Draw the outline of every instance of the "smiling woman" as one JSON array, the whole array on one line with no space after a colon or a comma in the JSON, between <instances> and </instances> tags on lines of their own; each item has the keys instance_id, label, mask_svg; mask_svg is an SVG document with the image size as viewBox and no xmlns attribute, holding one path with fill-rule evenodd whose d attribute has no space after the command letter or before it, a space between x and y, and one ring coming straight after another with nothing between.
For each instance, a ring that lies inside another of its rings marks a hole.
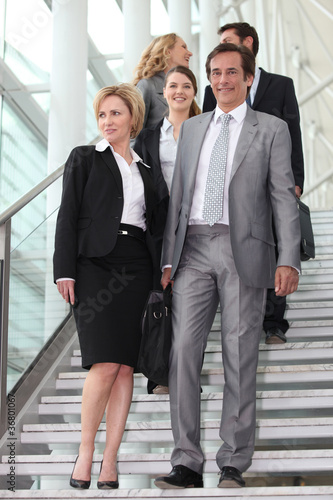
<instances>
[{"instance_id":1,"label":"smiling woman","mask_svg":"<svg viewBox=\"0 0 333 500\"><path fill-rule=\"evenodd\" d=\"M157 172L162 173L169 190L171 187L177 148L177 144L180 128L183 122L189 118L202 113L196 102L195 97L197 93L197 84L195 76L191 70L184 66L176 66L167 73L164 84L163 93L168 106L168 116L162 119L153 127L144 129L139 135L134 145L134 149L143 160L147 164L153 167L153 174ZM148 381L148 393L154 392L158 394L167 392L169 388L159 386L153 381ZM157 244L162 245L160 240Z\"/></svg>"}]
</instances>

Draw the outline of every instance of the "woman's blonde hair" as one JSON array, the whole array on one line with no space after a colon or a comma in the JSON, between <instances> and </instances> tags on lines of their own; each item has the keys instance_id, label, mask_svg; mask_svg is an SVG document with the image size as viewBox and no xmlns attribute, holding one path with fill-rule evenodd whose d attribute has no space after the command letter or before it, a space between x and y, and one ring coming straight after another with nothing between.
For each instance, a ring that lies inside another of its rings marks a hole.
<instances>
[{"instance_id":1,"label":"woman's blonde hair","mask_svg":"<svg viewBox=\"0 0 333 500\"><path fill-rule=\"evenodd\" d=\"M168 80L171 75L175 73L179 73L183 74L189 79L192 84L195 95L196 97L198 91L196 78L193 72L188 68L184 66L179 65L169 70L165 77L164 88L166 87ZM199 114L201 114L201 110L195 100L196 99L193 99L189 111L189 118L190 118Z\"/></svg>"},{"instance_id":2,"label":"woman's blonde hair","mask_svg":"<svg viewBox=\"0 0 333 500\"><path fill-rule=\"evenodd\" d=\"M107 97L111 95L116 95L122 99L128 108L133 119L133 124L131 134L131 140L137 137L141 130L143 125L145 112L145 103L139 90L134 85L127 83L121 83L117 85L104 87L98 91L93 101L93 106L97 123L99 118L99 112L102 101Z\"/></svg>"},{"instance_id":3,"label":"woman's blonde hair","mask_svg":"<svg viewBox=\"0 0 333 500\"><path fill-rule=\"evenodd\" d=\"M164 70L168 67L168 63L170 56L167 51L173 48L179 37L176 33L169 33L155 38L142 53L140 60L134 71L135 77L133 83L135 85L142 79L147 79Z\"/></svg>"}]
</instances>

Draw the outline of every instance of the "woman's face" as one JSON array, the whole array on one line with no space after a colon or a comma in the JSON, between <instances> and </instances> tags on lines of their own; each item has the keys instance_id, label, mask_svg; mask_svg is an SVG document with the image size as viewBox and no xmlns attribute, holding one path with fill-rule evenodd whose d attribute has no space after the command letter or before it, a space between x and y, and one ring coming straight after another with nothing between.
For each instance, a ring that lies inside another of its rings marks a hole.
<instances>
[{"instance_id":1,"label":"woman's face","mask_svg":"<svg viewBox=\"0 0 333 500\"><path fill-rule=\"evenodd\" d=\"M100 105L98 116L98 126L104 138L112 145L120 144L130 140L130 136L133 122L132 116L128 108L123 99L116 95L109 95L103 99Z\"/></svg>"},{"instance_id":2,"label":"woman's face","mask_svg":"<svg viewBox=\"0 0 333 500\"><path fill-rule=\"evenodd\" d=\"M172 49L168 49L168 55L170 55L170 58L168 62L168 66L170 69L178 65L189 67L189 62L190 58L193 54L189 51L186 44L183 39L177 37L176 42Z\"/></svg>"},{"instance_id":3,"label":"woman's face","mask_svg":"<svg viewBox=\"0 0 333 500\"><path fill-rule=\"evenodd\" d=\"M189 110L193 100L195 96L195 92L192 84L189 78L184 74L175 72L170 75L167 80L164 90L164 96L168 103L169 109L173 111L182 111Z\"/></svg>"}]
</instances>

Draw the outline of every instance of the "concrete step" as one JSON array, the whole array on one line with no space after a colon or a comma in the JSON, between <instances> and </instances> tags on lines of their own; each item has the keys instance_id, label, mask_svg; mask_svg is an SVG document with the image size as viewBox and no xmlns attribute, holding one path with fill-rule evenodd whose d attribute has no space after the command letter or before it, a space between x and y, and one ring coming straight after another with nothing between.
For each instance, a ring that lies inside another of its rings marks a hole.
<instances>
[{"instance_id":1,"label":"concrete step","mask_svg":"<svg viewBox=\"0 0 333 500\"><path fill-rule=\"evenodd\" d=\"M259 364L274 363L272 362L279 361L284 363L302 360L322 362L325 360L333 360L333 341L317 342L287 342L286 344L276 345L266 345L263 339L259 347ZM205 362L216 363L221 362L221 354L222 350L220 340L217 338L217 344L210 342L207 346L205 353ZM80 355L80 350L75 350L71 359L71 366L81 368L82 359Z\"/></svg>"},{"instance_id":2,"label":"concrete step","mask_svg":"<svg viewBox=\"0 0 333 500\"><path fill-rule=\"evenodd\" d=\"M322 339L333 339L333 320L311 321L294 321L290 322L290 327L287 333L288 342L294 340L305 339L310 340L314 342L318 340L319 341Z\"/></svg>"},{"instance_id":3,"label":"concrete step","mask_svg":"<svg viewBox=\"0 0 333 500\"><path fill-rule=\"evenodd\" d=\"M287 320L291 320L318 319L327 319L329 320L333 318L333 301L325 301L321 302L316 302L315 304L311 302L288 302L288 305L285 316Z\"/></svg>"},{"instance_id":4,"label":"concrete step","mask_svg":"<svg viewBox=\"0 0 333 500\"><path fill-rule=\"evenodd\" d=\"M258 366L257 371L257 386L262 390L261 384L300 384L300 388L305 388L302 384L317 382L324 382L331 383L333 380L333 364L300 364L296 365L268 366ZM87 373L88 372L66 372L60 373L56 383L56 390L65 390L82 389ZM223 368L216 368L212 369L202 369L201 382L203 386L223 384ZM134 383L135 387L146 388L147 379L140 374L134 374Z\"/></svg>"},{"instance_id":5,"label":"concrete step","mask_svg":"<svg viewBox=\"0 0 333 500\"><path fill-rule=\"evenodd\" d=\"M312 285L311 284L303 285L299 286L298 290L294 293L288 297L288 303L307 302L312 302L314 306L319 302L333 301L333 283L328 284Z\"/></svg>"},{"instance_id":6,"label":"concrete step","mask_svg":"<svg viewBox=\"0 0 333 500\"><path fill-rule=\"evenodd\" d=\"M301 261L302 269L314 268L332 270L333 266L332 263L333 259L332 254L329 253L325 255L323 254L319 255L321 256L316 256L315 259L310 259L306 261Z\"/></svg>"},{"instance_id":7,"label":"concrete step","mask_svg":"<svg viewBox=\"0 0 333 500\"><path fill-rule=\"evenodd\" d=\"M297 320L289 322L290 327L287 333L288 342L291 341L301 341L298 339L304 339L315 342L325 340L333 340L333 320L313 320ZM209 341L220 342L220 322L219 317L216 317L209 336ZM262 338L262 342L264 342L264 335Z\"/></svg>"},{"instance_id":8,"label":"concrete step","mask_svg":"<svg viewBox=\"0 0 333 500\"><path fill-rule=\"evenodd\" d=\"M280 476L285 474L328 473L333 473L333 450L318 449L320 450L290 450L258 451L254 452L252 465L244 475L245 478L253 473L259 473L263 475L269 474L274 470ZM67 455L52 454L48 455L17 455L15 461L16 474L20 476L30 475L35 476L48 475L52 476L63 475L70 476L72 471L76 455ZM118 455L118 470L120 475L133 474L148 474L152 476L166 473L170 468L171 453L140 453L134 454L126 453ZM216 452L205 453L204 473L218 473L216 461ZM91 475L95 476L99 474L102 455L95 452ZM0 476L10 473L9 456L3 456L0 466Z\"/></svg>"},{"instance_id":9,"label":"concrete step","mask_svg":"<svg viewBox=\"0 0 333 500\"><path fill-rule=\"evenodd\" d=\"M240 489L236 488L234 489L204 488L179 490L175 489L171 490L145 489L137 489L133 488L129 489L109 490L67 490L63 489L43 490L15 490L15 498L21 500L37 499L41 500L78 499L92 500L98 498L129 499L151 500L155 499L172 500L176 499L197 500L201 498L210 499L224 498L227 500L239 500L243 499L260 500L293 500L297 499L306 500L332 500L333 496L333 486L327 486L323 486L267 487L248 487ZM0 491L0 498L13 498L13 493L6 491Z\"/></svg>"},{"instance_id":10,"label":"concrete step","mask_svg":"<svg viewBox=\"0 0 333 500\"><path fill-rule=\"evenodd\" d=\"M290 341L285 344L273 345L266 345L265 343L261 343L259 347L259 365L273 364L279 362L285 364L297 363L301 361L306 361L318 363L324 362L324 360L333 361L333 341L317 342L294 342ZM219 341L218 345L208 345L205 352L205 363L221 363L221 357L222 349Z\"/></svg>"},{"instance_id":11,"label":"concrete step","mask_svg":"<svg viewBox=\"0 0 333 500\"><path fill-rule=\"evenodd\" d=\"M305 410L333 408L333 389L320 389L322 390L257 391L257 410L280 410L278 411L301 409ZM81 407L82 395L78 396L46 396L41 398L41 402L38 407L39 415L79 415L81 411ZM130 414L170 413L169 395L138 394L133 396ZM202 413L209 412L221 411L223 398L223 392L216 393L203 393L201 399L201 409Z\"/></svg>"},{"instance_id":12,"label":"concrete step","mask_svg":"<svg viewBox=\"0 0 333 500\"><path fill-rule=\"evenodd\" d=\"M315 256L320 258L321 255L333 254L333 246L332 242L323 242L319 241L318 243L315 239Z\"/></svg>"},{"instance_id":13,"label":"concrete step","mask_svg":"<svg viewBox=\"0 0 333 500\"><path fill-rule=\"evenodd\" d=\"M256 436L258 446L261 440L266 441L276 440L285 442L291 439L293 446L304 443L308 440L325 440L327 447L333 445L333 417L324 417L314 418L257 419ZM45 443L49 444L56 443L79 443L81 436L81 423L60 423L58 424L24 424L21 436L21 443L30 444ZM168 443L172 447L173 440L170 420L151 421L127 421L126 427L122 443ZM201 439L204 450L206 441L214 441L219 440L220 419L214 419L201 421ZM106 428L105 423L102 422L97 433L95 443L105 443Z\"/></svg>"}]
</instances>

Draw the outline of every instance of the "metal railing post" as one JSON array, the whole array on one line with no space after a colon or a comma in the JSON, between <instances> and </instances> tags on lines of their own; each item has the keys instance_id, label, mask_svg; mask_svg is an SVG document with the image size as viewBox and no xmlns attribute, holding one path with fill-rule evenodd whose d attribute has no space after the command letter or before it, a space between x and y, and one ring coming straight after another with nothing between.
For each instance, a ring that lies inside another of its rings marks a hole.
<instances>
[{"instance_id":1,"label":"metal railing post","mask_svg":"<svg viewBox=\"0 0 333 500\"><path fill-rule=\"evenodd\" d=\"M11 218L0 226L0 296L1 300L0 311L0 437L5 434L7 427L7 367L8 345L8 321L9 299L9 285L10 263L10 251L11 229Z\"/></svg>"}]
</instances>

